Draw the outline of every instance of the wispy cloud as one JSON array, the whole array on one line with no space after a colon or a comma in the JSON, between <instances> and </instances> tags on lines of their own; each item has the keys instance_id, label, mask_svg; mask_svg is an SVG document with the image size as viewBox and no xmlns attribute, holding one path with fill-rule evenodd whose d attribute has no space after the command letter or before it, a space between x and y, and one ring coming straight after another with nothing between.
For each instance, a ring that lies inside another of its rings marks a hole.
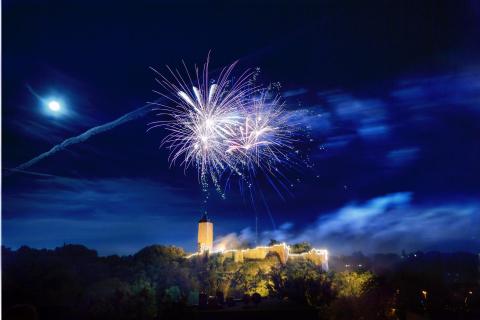
<instances>
[{"instance_id":1,"label":"wispy cloud","mask_svg":"<svg viewBox=\"0 0 480 320\"><path fill-rule=\"evenodd\" d=\"M99 214L79 220L67 217L40 217L25 219L8 219L3 221L3 245L14 248L25 245L37 248L52 248L60 246L64 243L72 243L85 245L96 250L102 255L116 254L125 255L132 254L146 246L154 244L175 245L180 246L188 250L194 250L195 238L195 233L187 230L194 230L194 223L179 216L172 215L164 216L155 216L139 215L135 218L112 214Z\"/></svg>"},{"instance_id":2,"label":"wispy cloud","mask_svg":"<svg viewBox=\"0 0 480 320\"><path fill-rule=\"evenodd\" d=\"M297 88L299 89L294 89L282 92L282 96L286 98L289 97L297 96L302 95L308 92L308 90L304 88Z\"/></svg>"},{"instance_id":3,"label":"wispy cloud","mask_svg":"<svg viewBox=\"0 0 480 320\"><path fill-rule=\"evenodd\" d=\"M183 190L175 189L154 181L143 179L109 178L91 180L46 176L41 176L31 180L31 188L27 191L16 191L12 189L3 195L2 240L4 245L16 248L22 245L28 245L36 247L56 247L64 242L84 244L98 250L102 254L118 253L129 254L147 245L156 243L165 244L175 244L183 246L188 250L194 250L196 219L191 219L193 213L198 213L198 201L190 197Z\"/></svg>"},{"instance_id":4,"label":"wispy cloud","mask_svg":"<svg viewBox=\"0 0 480 320\"><path fill-rule=\"evenodd\" d=\"M293 243L304 241L310 242L317 247L328 248L334 254L349 253L358 250L370 253L375 252L399 252L403 249L410 250L427 249L446 250L442 246L448 243L448 248L455 248L455 243L462 243L463 248L467 247L473 250L480 246L480 202L473 199L469 202L449 202L433 205L427 203L423 204L413 204L411 192L388 194L362 203L352 203L328 214L321 215L318 220L300 229L295 229L292 223L285 223L280 229L263 231L260 235L260 243L265 244L271 239ZM238 235L233 233L218 239L219 243L228 239L225 243L234 245L243 242L253 242L255 235L251 230L245 229Z\"/></svg>"},{"instance_id":5,"label":"wispy cloud","mask_svg":"<svg viewBox=\"0 0 480 320\"><path fill-rule=\"evenodd\" d=\"M56 215L73 217L89 215L98 212L121 214L130 214L135 211L140 213L149 212L153 215L163 213L173 212L179 208L187 208L195 203L188 196L179 190L154 181L140 178L135 179L123 178L79 179L50 176L30 180L31 189L18 191L11 189L4 194L3 218L30 216L36 216L51 217Z\"/></svg>"},{"instance_id":6,"label":"wispy cloud","mask_svg":"<svg viewBox=\"0 0 480 320\"><path fill-rule=\"evenodd\" d=\"M78 135L69 138L54 146L49 150L33 158L28 161L17 166L13 171L18 170L25 170L29 168L38 162L55 154L60 151L64 150L68 147L85 141L98 134L106 132L114 128L123 124L143 117L151 111L152 107L148 104L130 112L112 121L93 127Z\"/></svg>"}]
</instances>

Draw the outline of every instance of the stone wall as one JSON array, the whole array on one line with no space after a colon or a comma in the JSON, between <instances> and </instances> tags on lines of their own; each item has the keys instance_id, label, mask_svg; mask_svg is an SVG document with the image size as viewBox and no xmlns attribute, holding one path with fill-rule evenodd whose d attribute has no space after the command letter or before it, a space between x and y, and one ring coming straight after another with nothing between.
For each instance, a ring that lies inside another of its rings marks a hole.
<instances>
[{"instance_id":1,"label":"stone wall","mask_svg":"<svg viewBox=\"0 0 480 320\"><path fill-rule=\"evenodd\" d=\"M289 251L289 247L285 244L279 244L271 246L262 246L250 249L228 250L219 253L225 258L230 258L239 263L243 262L246 260L262 260L272 253L278 255L280 262L284 265L289 259L300 260L306 260L311 261L318 266L322 266L323 269L328 270L328 254L327 250L313 249L308 252L297 254L291 254Z\"/></svg>"},{"instance_id":2,"label":"stone wall","mask_svg":"<svg viewBox=\"0 0 480 320\"><path fill-rule=\"evenodd\" d=\"M298 254L289 254L289 259L296 260L307 260L313 262L315 265L320 266L325 270L328 270L328 250L313 249L309 251L304 253Z\"/></svg>"},{"instance_id":3,"label":"stone wall","mask_svg":"<svg viewBox=\"0 0 480 320\"><path fill-rule=\"evenodd\" d=\"M247 260L263 260L270 254L276 254L282 264L286 264L288 260L305 260L313 262L316 266L321 266L324 270L328 270L328 251L314 248L307 252L298 254L292 254L288 245L283 243L271 246L261 246L249 249L228 250L217 252L212 252L212 254L219 254L224 259L232 259L239 264ZM195 257L202 253L197 252L186 257L188 258Z\"/></svg>"}]
</instances>

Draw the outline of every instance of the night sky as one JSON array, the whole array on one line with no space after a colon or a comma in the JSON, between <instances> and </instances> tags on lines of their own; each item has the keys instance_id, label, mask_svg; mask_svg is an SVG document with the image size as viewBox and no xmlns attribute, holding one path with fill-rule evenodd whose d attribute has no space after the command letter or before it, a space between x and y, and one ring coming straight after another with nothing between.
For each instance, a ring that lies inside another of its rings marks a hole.
<instances>
[{"instance_id":1,"label":"night sky","mask_svg":"<svg viewBox=\"0 0 480 320\"><path fill-rule=\"evenodd\" d=\"M354 252L399 252L403 250L480 251L480 4L476 1L375 1L348 5L333 1L252 4L230 2L196 5L181 1L135 1L135 6L125 6L112 2L67 4L55 1L3 1L2 110L2 244L16 249L22 245L48 249L67 243L81 243L97 250L102 254L130 254L149 244L172 244L195 250L197 221L205 209L214 221L216 238L234 242L255 240L255 217L258 216L259 240L262 244L273 238L289 242L308 241L335 254ZM159 98L152 90L160 89L149 66L165 73L165 65L180 67L183 59L188 65L202 64L211 50L211 73L239 59L238 71L260 68L262 84L280 83L287 111L296 113L306 130L307 142L298 143L299 154L309 162L303 169L286 172L292 185L280 194L263 184L253 199L232 187L224 200L212 189L206 205L195 171L168 165L168 152L158 147L165 132L160 129L146 133L147 123L156 118L151 111L61 150L19 173L11 170L67 139L116 119ZM62 112L52 114L41 100L53 98L62 102Z\"/></svg>"}]
</instances>

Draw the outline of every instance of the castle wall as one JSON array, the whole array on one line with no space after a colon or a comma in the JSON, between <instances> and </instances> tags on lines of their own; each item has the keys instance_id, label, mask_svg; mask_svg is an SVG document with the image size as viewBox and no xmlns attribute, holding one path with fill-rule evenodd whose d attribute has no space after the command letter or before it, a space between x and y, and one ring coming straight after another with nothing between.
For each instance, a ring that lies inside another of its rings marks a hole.
<instances>
[{"instance_id":1,"label":"castle wall","mask_svg":"<svg viewBox=\"0 0 480 320\"><path fill-rule=\"evenodd\" d=\"M288 260L297 260L312 261L316 266L321 266L323 270L328 270L328 250L312 249L308 252L297 254L293 254L289 252L289 247L285 244L279 244L268 247L259 247L248 249L228 250L217 252L215 254L220 254L223 259L232 259L238 263L242 263L246 260L262 260L266 258L269 253L273 253L277 254L281 263L286 264ZM200 253L194 253L187 258L198 256ZM215 252L210 251L211 253L215 253Z\"/></svg>"},{"instance_id":2,"label":"castle wall","mask_svg":"<svg viewBox=\"0 0 480 320\"><path fill-rule=\"evenodd\" d=\"M289 254L289 259L298 260L305 260L313 262L315 265L320 266L325 270L328 270L328 250L312 249L309 251L304 253L298 254Z\"/></svg>"},{"instance_id":3,"label":"castle wall","mask_svg":"<svg viewBox=\"0 0 480 320\"><path fill-rule=\"evenodd\" d=\"M265 247L257 247L255 248L242 250L243 252L244 259L261 260L265 259L265 258L268 253L268 249Z\"/></svg>"},{"instance_id":4,"label":"castle wall","mask_svg":"<svg viewBox=\"0 0 480 320\"><path fill-rule=\"evenodd\" d=\"M269 247L269 252L276 253L279 257L281 263L284 264L287 262L289 255L289 249L287 245L283 244L279 244Z\"/></svg>"},{"instance_id":5,"label":"castle wall","mask_svg":"<svg viewBox=\"0 0 480 320\"><path fill-rule=\"evenodd\" d=\"M233 252L234 256L234 262L240 263L244 262L244 258L243 251L239 250L240 251L235 251Z\"/></svg>"},{"instance_id":6,"label":"castle wall","mask_svg":"<svg viewBox=\"0 0 480 320\"><path fill-rule=\"evenodd\" d=\"M274 253L278 256L281 263L286 264L289 259L300 260L305 260L313 262L316 266L322 266L323 270L328 270L328 254L327 250L313 249L308 252L297 254L290 253L290 247L284 243L270 246L259 246L255 248L248 249L230 250L215 252L220 254L223 259L229 258L240 264L246 260L263 260L270 254ZM213 223L209 221L205 213L204 216L199 222L198 227L198 249L197 253L191 254L188 258L199 255L206 251L213 254Z\"/></svg>"}]
</instances>

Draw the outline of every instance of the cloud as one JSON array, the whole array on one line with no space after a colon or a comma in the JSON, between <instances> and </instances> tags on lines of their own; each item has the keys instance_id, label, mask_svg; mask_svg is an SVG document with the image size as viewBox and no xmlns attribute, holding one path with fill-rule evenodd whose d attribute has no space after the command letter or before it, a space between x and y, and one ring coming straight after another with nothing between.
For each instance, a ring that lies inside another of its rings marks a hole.
<instances>
[{"instance_id":1,"label":"cloud","mask_svg":"<svg viewBox=\"0 0 480 320\"><path fill-rule=\"evenodd\" d=\"M54 146L49 150L33 158L26 162L19 165L11 171L13 172L25 170L29 168L38 162L55 154L60 151L64 150L68 147L85 141L98 134L106 132L114 128L123 124L143 117L151 111L151 107L148 103L147 105L132 111L112 121L93 127L78 135L67 139L58 144Z\"/></svg>"},{"instance_id":2,"label":"cloud","mask_svg":"<svg viewBox=\"0 0 480 320\"><path fill-rule=\"evenodd\" d=\"M254 246L257 239L255 233L251 228L248 227L241 230L238 234L234 232L225 235L221 235L216 238L214 242L214 250L236 249L245 247L250 246ZM293 226L293 223L286 222L278 228L274 230L266 230L259 234L258 241L258 245L264 245L269 243L272 239L282 242L287 242L291 237L290 232Z\"/></svg>"},{"instance_id":3,"label":"cloud","mask_svg":"<svg viewBox=\"0 0 480 320\"><path fill-rule=\"evenodd\" d=\"M467 106L471 111L479 113L480 109L478 105L480 82L480 72L478 67L470 67L469 70L456 73L447 73L440 75L427 77L404 79L398 82L397 86L393 89L390 95L395 98L395 103L408 106L416 110L421 109L434 109L437 105L456 106Z\"/></svg>"},{"instance_id":4,"label":"cloud","mask_svg":"<svg viewBox=\"0 0 480 320\"><path fill-rule=\"evenodd\" d=\"M295 96L302 95L308 92L308 90L304 88L300 88L298 89L294 89L286 91L283 92L282 95L284 98L291 97Z\"/></svg>"},{"instance_id":5,"label":"cloud","mask_svg":"<svg viewBox=\"0 0 480 320\"><path fill-rule=\"evenodd\" d=\"M314 222L299 230L294 228L292 223L287 223L278 229L263 231L260 236L260 244L267 244L271 238L291 244L304 241L312 243L315 247L328 249L334 254L346 254L360 250L367 253L386 252L399 252L403 249L408 250L447 250L461 243L461 248L473 250L480 245L480 202L473 200L469 202L456 202L433 205L427 204L413 204L413 193L401 192L374 198L363 203L352 203L330 213L322 215ZM236 243L240 237L243 241L252 242L254 235L250 230L243 230L240 235L228 234L228 243Z\"/></svg>"},{"instance_id":6,"label":"cloud","mask_svg":"<svg viewBox=\"0 0 480 320\"><path fill-rule=\"evenodd\" d=\"M395 166L401 166L409 164L417 158L420 150L416 147L405 147L388 152L386 159L390 165Z\"/></svg>"},{"instance_id":7,"label":"cloud","mask_svg":"<svg viewBox=\"0 0 480 320\"><path fill-rule=\"evenodd\" d=\"M4 193L3 218L38 216L48 217L59 216L79 217L99 213L115 214L120 215L124 214L129 215L133 212L155 214L169 212L173 212L179 208L189 208L194 206L194 200L183 194L182 190L166 186L149 179L139 178L134 179L124 178L79 179L51 176L42 176L29 180L30 189L16 191L14 186L9 186L8 191Z\"/></svg>"},{"instance_id":8,"label":"cloud","mask_svg":"<svg viewBox=\"0 0 480 320\"><path fill-rule=\"evenodd\" d=\"M82 244L98 251L100 255L118 254L123 255L132 254L148 245L157 244L175 244L189 250L194 250L195 236L193 232L184 232L195 227L187 220L174 215L164 216L153 216L139 215L135 217L128 217L123 215L107 214L97 214L96 216L79 219L68 217L40 217L25 219L14 218L2 221L4 231L2 244L15 249L23 245L27 245L38 248L53 248L66 243Z\"/></svg>"},{"instance_id":9,"label":"cloud","mask_svg":"<svg viewBox=\"0 0 480 320\"><path fill-rule=\"evenodd\" d=\"M181 189L172 188L151 180L143 179L112 178L94 179L78 179L49 176L36 176L35 180L29 177L30 187L28 191L23 190L17 191L12 185L3 196L2 227L2 240L4 245L16 248L23 245L52 248L60 245L64 242L84 244L98 250L102 254L130 254L145 246L157 243L179 245L188 250L194 250L196 219L192 219L192 213L198 213L197 199L190 197Z\"/></svg>"},{"instance_id":10,"label":"cloud","mask_svg":"<svg viewBox=\"0 0 480 320\"><path fill-rule=\"evenodd\" d=\"M214 250L237 249L243 247L248 246L254 243L255 239L255 235L250 228L246 228L241 230L239 234L235 233L230 233L226 235L222 236L216 238L214 242Z\"/></svg>"}]
</instances>

